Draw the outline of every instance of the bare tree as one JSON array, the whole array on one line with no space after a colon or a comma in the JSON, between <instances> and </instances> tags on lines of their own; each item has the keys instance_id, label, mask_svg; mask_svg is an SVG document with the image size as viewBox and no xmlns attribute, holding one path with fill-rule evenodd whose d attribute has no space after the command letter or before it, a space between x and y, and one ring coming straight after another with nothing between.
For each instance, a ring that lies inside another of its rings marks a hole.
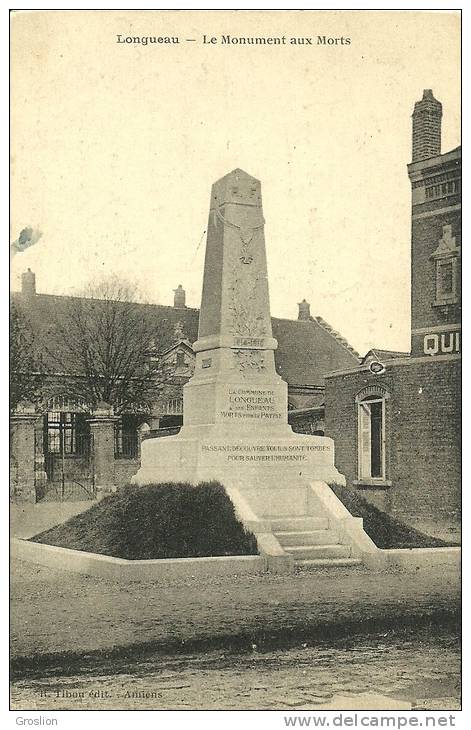
<instances>
[{"instance_id":1,"label":"bare tree","mask_svg":"<svg viewBox=\"0 0 471 730\"><path fill-rule=\"evenodd\" d=\"M101 402L112 405L117 414L127 411L147 410L161 388L172 376L170 369L161 361L160 354L171 344L173 331L168 323L156 317L151 308L136 302L136 288L115 276L96 284L91 284L81 297L70 298L64 315L58 316L55 324L57 349L50 353L61 371L69 376L68 390L71 394L85 399L93 409Z\"/></svg>"},{"instance_id":2,"label":"bare tree","mask_svg":"<svg viewBox=\"0 0 471 730\"><path fill-rule=\"evenodd\" d=\"M10 396L9 400L10 412L14 411L21 402L28 401L33 402L37 400L42 380L40 359L35 352L34 337L28 321L22 312L15 304L11 302L10 311L10 350L9 354L10 378Z\"/></svg>"}]
</instances>

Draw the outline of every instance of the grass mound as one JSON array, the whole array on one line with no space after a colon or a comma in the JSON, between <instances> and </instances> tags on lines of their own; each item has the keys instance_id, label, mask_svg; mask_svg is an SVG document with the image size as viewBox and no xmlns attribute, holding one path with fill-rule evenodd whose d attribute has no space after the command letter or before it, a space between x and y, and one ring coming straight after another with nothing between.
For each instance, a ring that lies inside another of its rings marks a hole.
<instances>
[{"instance_id":1,"label":"grass mound","mask_svg":"<svg viewBox=\"0 0 471 730\"><path fill-rule=\"evenodd\" d=\"M256 537L246 530L236 518L233 505L221 484L214 481L193 486L187 483L170 483L140 487L127 485L115 493L104 498L88 510L32 538L34 542L128 559L154 559L258 554Z\"/></svg>"},{"instance_id":2,"label":"grass mound","mask_svg":"<svg viewBox=\"0 0 471 730\"><path fill-rule=\"evenodd\" d=\"M420 532L383 512L370 503L354 490L334 483L331 488L352 515L356 517L362 517L364 521L363 525L366 532L377 546L384 549L401 548L439 547L449 546L453 544Z\"/></svg>"}]
</instances>

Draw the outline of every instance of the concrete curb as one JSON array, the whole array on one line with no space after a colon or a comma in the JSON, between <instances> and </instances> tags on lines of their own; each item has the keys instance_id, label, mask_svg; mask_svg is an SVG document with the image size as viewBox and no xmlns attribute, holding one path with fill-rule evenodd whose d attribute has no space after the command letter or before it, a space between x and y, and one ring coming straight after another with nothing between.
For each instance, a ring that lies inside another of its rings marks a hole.
<instances>
[{"instance_id":1,"label":"concrete curb","mask_svg":"<svg viewBox=\"0 0 471 730\"><path fill-rule=\"evenodd\" d=\"M292 572L283 562L283 567L276 565L276 557L272 554L271 560L266 556L228 556L197 558L182 558L155 560L129 560L37 543L21 538L12 538L11 543L11 557L45 566L121 582L146 581L154 581L174 579L259 575L269 572L285 574ZM442 547L437 548L395 549L384 550L377 548L379 570L400 569L414 573L422 569L441 572L445 569L460 570L461 562L461 547Z\"/></svg>"},{"instance_id":2,"label":"concrete curb","mask_svg":"<svg viewBox=\"0 0 471 730\"><path fill-rule=\"evenodd\" d=\"M461 566L461 547L437 547L435 548L393 549L382 549L380 551L386 562L386 567L398 567L406 570L415 571L424 568L429 569L450 567L459 570Z\"/></svg>"},{"instance_id":3,"label":"concrete curb","mask_svg":"<svg viewBox=\"0 0 471 730\"><path fill-rule=\"evenodd\" d=\"M12 538L11 543L11 557L32 562L41 565L123 582L144 581L156 581L164 579L177 579L199 577L261 575L267 571L267 560L260 555L207 557L197 558L180 558L156 560L128 560L104 555L85 552L32 542L19 538Z\"/></svg>"}]
</instances>

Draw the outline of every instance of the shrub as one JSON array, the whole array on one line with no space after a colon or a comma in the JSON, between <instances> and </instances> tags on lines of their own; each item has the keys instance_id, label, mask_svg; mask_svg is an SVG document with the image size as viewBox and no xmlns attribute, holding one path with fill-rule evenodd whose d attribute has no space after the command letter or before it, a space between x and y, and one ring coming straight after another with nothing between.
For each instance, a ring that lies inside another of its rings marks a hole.
<instances>
[{"instance_id":1,"label":"shrub","mask_svg":"<svg viewBox=\"0 0 471 730\"><path fill-rule=\"evenodd\" d=\"M397 548L442 547L450 544L440 539L422 533L381 511L352 489L334 483L330 487L353 516L363 518L363 525L366 532L377 546L384 549Z\"/></svg>"},{"instance_id":2,"label":"shrub","mask_svg":"<svg viewBox=\"0 0 471 730\"><path fill-rule=\"evenodd\" d=\"M256 537L246 530L236 518L233 505L221 484L214 482L203 482L195 486L185 483L173 483L155 484L142 487L127 485L114 494L107 496L88 510L32 538L36 542L128 559L153 559L258 554Z\"/></svg>"}]
</instances>

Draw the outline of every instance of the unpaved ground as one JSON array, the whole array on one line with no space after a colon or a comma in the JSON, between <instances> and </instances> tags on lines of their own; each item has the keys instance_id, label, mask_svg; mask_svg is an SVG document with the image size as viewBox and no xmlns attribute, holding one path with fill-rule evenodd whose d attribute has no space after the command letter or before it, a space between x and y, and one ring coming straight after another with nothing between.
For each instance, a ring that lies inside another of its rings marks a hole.
<instances>
[{"instance_id":1,"label":"unpaved ground","mask_svg":"<svg viewBox=\"0 0 471 730\"><path fill-rule=\"evenodd\" d=\"M11 628L13 666L23 670L56 661L44 655L64 653L83 655L120 650L138 645L149 650L181 651L205 643L213 647L234 643L239 646L253 643L271 645L284 637L302 638L334 632L340 627L344 632L361 632L377 625L401 626L424 617L458 612L460 585L458 573L449 568L437 578L419 570L415 576L398 573L373 573L361 568L356 570L334 569L288 576L265 576L183 581L170 583L138 583L123 585L106 580L38 566L28 562L12 561ZM36 657L33 663L25 657Z\"/></svg>"},{"instance_id":2,"label":"unpaved ground","mask_svg":"<svg viewBox=\"0 0 471 730\"><path fill-rule=\"evenodd\" d=\"M63 677L55 671L15 681L12 686L11 696L13 709L92 709L96 710L125 709L210 709L269 710L370 709L407 710L414 709L459 709L460 681L459 637L449 626L441 625L384 632L317 642L312 645L303 643L289 649L263 652L251 647L245 652L236 653L224 650L174 656L156 655L130 663L126 661L108 662L96 668Z\"/></svg>"}]
</instances>

